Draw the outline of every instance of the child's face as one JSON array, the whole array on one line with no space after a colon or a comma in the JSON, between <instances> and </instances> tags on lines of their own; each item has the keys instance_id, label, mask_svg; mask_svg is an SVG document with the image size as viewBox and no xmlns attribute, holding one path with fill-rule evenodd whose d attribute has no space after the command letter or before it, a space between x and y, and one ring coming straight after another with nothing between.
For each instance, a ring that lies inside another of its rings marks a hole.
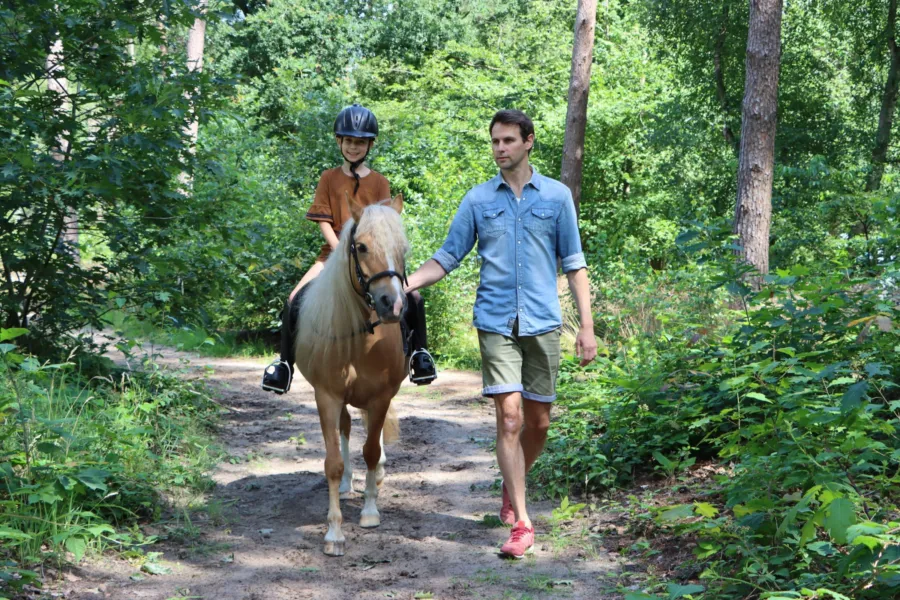
<instances>
[{"instance_id":1,"label":"child's face","mask_svg":"<svg viewBox=\"0 0 900 600\"><path fill-rule=\"evenodd\" d=\"M349 162L354 162L364 158L374 140L370 139L351 137L343 136L345 137L336 137L337 142L345 159Z\"/></svg>"}]
</instances>

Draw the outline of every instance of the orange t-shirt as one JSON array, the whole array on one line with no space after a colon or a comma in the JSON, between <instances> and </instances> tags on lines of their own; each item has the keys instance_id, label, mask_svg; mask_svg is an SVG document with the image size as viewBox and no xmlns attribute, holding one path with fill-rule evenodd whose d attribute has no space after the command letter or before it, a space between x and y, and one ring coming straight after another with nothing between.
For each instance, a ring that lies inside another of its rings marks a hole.
<instances>
[{"instance_id":1,"label":"orange t-shirt","mask_svg":"<svg viewBox=\"0 0 900 600\"><path fill-rule=\"evenodd\" d=\"M351 217L346 199L354 196L355 178L344 173L340 166L323 172L316 189L314 200L306 215L307 219L316 222L324 221L332 224L335 232L339 237L343 226ZM391 198L389 183L383 175L370 169L369 174L359 179L359 188L355 197L358 202L366 206ZM325 260L332 251L327 241L322 247L318 260Z\"/></svg>"}]
</instances>

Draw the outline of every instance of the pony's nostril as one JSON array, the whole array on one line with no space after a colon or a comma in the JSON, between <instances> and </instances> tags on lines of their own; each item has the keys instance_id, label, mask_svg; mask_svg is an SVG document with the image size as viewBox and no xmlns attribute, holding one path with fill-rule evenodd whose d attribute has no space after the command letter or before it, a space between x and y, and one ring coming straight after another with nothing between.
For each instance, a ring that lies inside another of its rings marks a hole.
<instances>
[{"instance_id":1,"label":"pony's nostril","mask_svg":"<svg viewBox=\"0 0 900 600\"><path fill-rule=\"evenodd\" d=\"M382 308L386 310L392 308L393 304L389 296L385 294L379 297L379 302Z\"/></svg>"}]
</instances>

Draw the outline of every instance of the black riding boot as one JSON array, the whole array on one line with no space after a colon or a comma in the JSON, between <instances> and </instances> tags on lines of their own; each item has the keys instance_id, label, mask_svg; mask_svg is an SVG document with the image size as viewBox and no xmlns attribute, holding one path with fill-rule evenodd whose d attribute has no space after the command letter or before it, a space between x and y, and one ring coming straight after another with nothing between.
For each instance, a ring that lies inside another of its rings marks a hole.
<instances>
[{"instance_id":1,"label":"black riding boot","mask_svg":"<svg viewBox=\"0 0 900 600\"><path fill-rule=\"evenodd\" d=\"M282 314L282 321L280 341L280 358L266 367L262 381L262 390L271 391L277 394L282 394L288 391L292 382L294 367L294 348L297 320L299 313L300 301L303 289L294 296L293 301L286 301Z\"/></svg>"},{"instance_id":2,"label":"black riding boot","mask_svg":"<svg viewBox=\"0 0 900 600\"><path fill-rule=\"evenodd\" d=\"M408 329L411 333L411 347L413 351L410 357L409 370L410 381L418 385L428 385L437 378L436 370L433 359L427 349L427 331L424 302L420 294L415 291L407 295L408 307L404 318Z\"/></svg>"}]
</instances>

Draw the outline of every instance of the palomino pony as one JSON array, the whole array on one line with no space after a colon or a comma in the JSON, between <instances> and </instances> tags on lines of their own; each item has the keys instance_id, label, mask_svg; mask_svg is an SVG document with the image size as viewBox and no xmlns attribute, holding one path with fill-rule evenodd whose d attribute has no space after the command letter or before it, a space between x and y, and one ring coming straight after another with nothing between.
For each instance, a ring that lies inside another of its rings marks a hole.
<instances>
[{"instance_id":1,"label":"palomino pony","mask_svg":"<svg viewBox=\"0 0 900 600\"><path fill-rule=\"evenodd\" d=\"M325 536L324 553L333 556L344 555L345 539L341 529L342 519L339 499L352 493L352 476L349 459L349 440L351 421L347 405L361 409L368 433L363 449L367 470L364 506L361 513L360 526L367 528L380 526L380 518L376 505L378 490L384 476L384 440L398 437L398 421L390 406L407 372L400 322L406 308L405 279L405 256L409 248L401 220L402 196L365 208L348 198L352 220L344 226L339 245L328 259L322 273L307 286L300 304L296 342L296 364L303 376L313 387L326 450L325 469L329 493L328 530Z\"/></svg>"}]
</instances>

